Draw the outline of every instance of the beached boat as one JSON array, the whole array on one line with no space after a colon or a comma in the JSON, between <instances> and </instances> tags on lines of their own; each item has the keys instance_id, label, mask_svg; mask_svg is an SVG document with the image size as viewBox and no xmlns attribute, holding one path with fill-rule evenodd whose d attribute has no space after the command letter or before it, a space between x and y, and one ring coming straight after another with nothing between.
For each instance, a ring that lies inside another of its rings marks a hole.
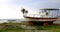
<instances>
[{"instance_id":1,"label":"beached boat","mask_svg":"<svg viewBox=\"0 0 60 32\"><path fill-rule=\"evenodd\" d=\"M40 9L40 11L36 11L36 13L34 13L35 11L33 13L29 13L28 11L23 8L21 11L22 11L24 18L28 21L30 22L28 23L34 24L32 23L36 24L37 22L42 23L44 24L42 25L46 25L51 24L58 19L58 13L59 9L52 8L48 8Z\"/></svg>"}]
</instances>

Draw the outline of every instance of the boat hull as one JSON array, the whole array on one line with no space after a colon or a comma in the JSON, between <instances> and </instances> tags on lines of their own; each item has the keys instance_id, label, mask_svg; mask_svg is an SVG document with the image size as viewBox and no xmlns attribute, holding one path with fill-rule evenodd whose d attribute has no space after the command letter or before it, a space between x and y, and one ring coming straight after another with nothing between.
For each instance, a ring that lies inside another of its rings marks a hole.
<instances>
[{"instance_id":1,"label":"boat hull","mask_svg":"<svg viewBox=\"0 0 60 32\"><path fill-rule=\"evenodd\" d=\"M29 17L23 17L28 21L56 21L58 19L56 18L41 18Z\"/></svg>"}]
</instances>

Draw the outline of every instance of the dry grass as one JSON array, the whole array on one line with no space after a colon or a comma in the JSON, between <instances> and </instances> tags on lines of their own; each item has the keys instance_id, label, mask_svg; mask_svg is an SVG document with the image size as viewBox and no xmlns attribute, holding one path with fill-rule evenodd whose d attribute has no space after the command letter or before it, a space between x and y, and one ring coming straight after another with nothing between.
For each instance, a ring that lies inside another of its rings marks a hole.
<instances>
[{"instance_id":1,"label":"dry grass","mask_svg":"<svg viewBox=\"0 0 60 32\"><path fill-rule=\"evenodd\" d=\"M3 24L0 24L0 32L60 32L60 25L59 24L49 25L49 26L27 26L25 28L28 28L28 29L25 29L21 27L22 24L21 23L3 23ZM34 29L29 29L29 28L34 28ZM27 25L27 24L23 24L23 25ZM28 28L28 27L30 27ZM2 28L1 27L2 27Z\"/></svg>"}]
</instances>

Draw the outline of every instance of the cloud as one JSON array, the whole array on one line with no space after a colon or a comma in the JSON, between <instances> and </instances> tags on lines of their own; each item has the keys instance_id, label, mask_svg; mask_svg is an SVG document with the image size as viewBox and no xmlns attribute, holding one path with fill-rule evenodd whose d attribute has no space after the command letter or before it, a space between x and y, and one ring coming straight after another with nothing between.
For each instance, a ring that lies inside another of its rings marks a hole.
<instances>
[{"instance_id":1,"label":"cloud","mask_svg":"<svg viewBox=\"0 0 60 32\"><path fill-rule=\"evenodd\" d=\"M11 2L11 0L0 0L0 19L18 19L23 18L22 13L20 11L21 8L20 7L22 6L18 5L20 6L15 5L14 6ZM10 1L10 2L9 2L9 1Z\"/></svg>"},{"instance_id":2,"label":"cloud","mask_svg":"<svg viewBox=\"0 0 60 32\"><path fill-rule=\"evenodd\" d=\"M0 4L5 4L9 2L9 0L0 0Z\"/></svg>"},{"instance_id":3,"label":"cloud","mask_svg":"<svg viewBox=\"0 0 60 32\"><path fill-rule=\"evenodd\" d=\"M7 2L9 0L0 0L0 2Z\"/></svg>"},{"instance_id":4,"label":"cloud","mask_svg":"<svg viewBox=\"0 0 60 32\"><path fill-rule=\"evenodd\" d=\"M21 8L15 5L4 5L0 6L0 19L18 19L23 18L23 16L21 12L20 11Z\"/></svg>"}]
</instances>

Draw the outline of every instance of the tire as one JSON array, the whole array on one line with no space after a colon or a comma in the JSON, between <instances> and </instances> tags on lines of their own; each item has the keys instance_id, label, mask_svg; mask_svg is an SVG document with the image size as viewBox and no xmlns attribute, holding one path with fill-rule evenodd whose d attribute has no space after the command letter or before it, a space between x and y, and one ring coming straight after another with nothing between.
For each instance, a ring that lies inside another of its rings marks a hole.
<instances>
[{"instance_id":1,"label":"tire","mask_svg":"<svg viewBox=\"0 0 60 32\"><path fill-rule=\"evenodd\" d=\"M49 21L49 25L52 25L53 23L53 21Z\"/></svg>"}]
</instances>

